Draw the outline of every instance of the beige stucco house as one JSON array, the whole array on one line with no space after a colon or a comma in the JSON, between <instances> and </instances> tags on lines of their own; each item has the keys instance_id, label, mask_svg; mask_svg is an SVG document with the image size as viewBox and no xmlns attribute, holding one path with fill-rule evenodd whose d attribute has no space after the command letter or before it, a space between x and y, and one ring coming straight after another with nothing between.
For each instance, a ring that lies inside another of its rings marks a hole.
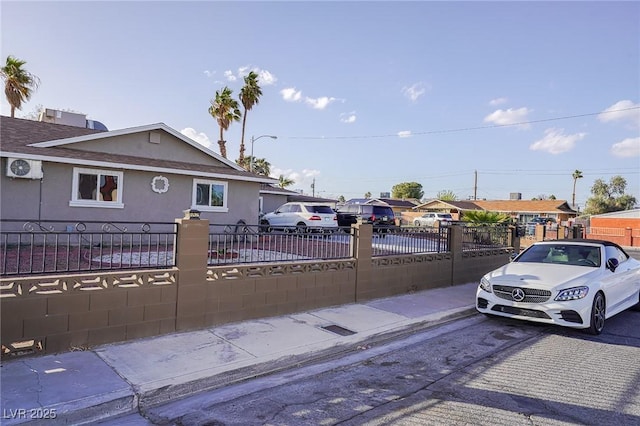
<instances>
[{"instance_id":1,"label":"beige stucco house","mask_svg":"<svg viewBox=\"0 0 640 426\"><path fill-rule=\"evenodd\" d=\"M528 222L535 217L542 217L553 218L559 223L567 222L571 219L576 217L577 212L570 208L566 200L490 200L456 201L430 200L413 208L417 212L447 212L452 214L457 221L465 211L479 210L495 212L507 214L520 223L524 223Z\"/></svg>"}]
</instances>

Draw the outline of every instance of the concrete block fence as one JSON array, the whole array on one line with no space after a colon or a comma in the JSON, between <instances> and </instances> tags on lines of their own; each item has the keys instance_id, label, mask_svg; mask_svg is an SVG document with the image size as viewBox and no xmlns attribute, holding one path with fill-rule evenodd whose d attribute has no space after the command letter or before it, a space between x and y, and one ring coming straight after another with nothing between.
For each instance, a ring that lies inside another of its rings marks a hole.
<instances>
[{"instance_id":1,"label":"concrete block fence","mask_svg":"<svg viewBox=\"0 0 640 426\"><path fill-rule=\"evenodd\" d=\"M382 256L373 256L372 241L374 237L370 224L353 224L352 257L338 260L316 260L213 266L207 265L209 226L208 220L176 219L178 229L176 240L176 266L170 268L99 272L57 275L0 278L0 304L2 356L7 357L85 349L97 345L203 328L226 323L293 313L477 281L487 272L507 262L510 254L518 248L519 240L512 235L513 246L462 251L462 227L453 225L450 232L449 251L441 253L428 253Z\"/></svg>"}]
</instances>

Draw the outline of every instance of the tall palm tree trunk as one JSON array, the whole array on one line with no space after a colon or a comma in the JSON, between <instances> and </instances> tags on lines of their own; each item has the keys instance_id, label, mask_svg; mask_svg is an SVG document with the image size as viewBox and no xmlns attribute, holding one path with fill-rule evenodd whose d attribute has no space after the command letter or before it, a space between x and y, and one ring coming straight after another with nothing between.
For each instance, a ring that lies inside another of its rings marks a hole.
<instances>
[{"instance_id":1,"label":"tall palm tree trunk","mask_svg":"<svg viewBox=\"0 0 640 426\"><path fill-rule=\"evenodd\" d=\"M246 107L243 116L242 123L241 140L239 154L239 164L240 166L244 166L245 160L245 155L244 157L245 149L244 140L245 132L246 118L247 112Z\"/></svg>"},{"instance_id":2,"label":"tall palm tree trunk","mask_svg":"<svg viewBox=\"0 0 640 426\"><path fill-rule=\"evenodd\" d=\"M226 145L226 141L224 140L222 126L220 129L220 135L219 140L218 142L221 155L225 158L227 158Z\"/></svg>"}]
</instances>

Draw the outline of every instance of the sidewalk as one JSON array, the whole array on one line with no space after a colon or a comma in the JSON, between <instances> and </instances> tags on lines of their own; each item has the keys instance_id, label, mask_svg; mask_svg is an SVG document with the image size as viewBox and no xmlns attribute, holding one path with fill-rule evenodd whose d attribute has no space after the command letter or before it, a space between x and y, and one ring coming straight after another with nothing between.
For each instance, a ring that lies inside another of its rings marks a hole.
<instances>
[{"instance_id":1,"label":"sidewalk","mask_svg":"<svg viewBox=\"0 0 640 426\"><path fill-rule=\"evenodd\" d=\"M79 424L136 412L140 409L247 379L307 364L450 320L475 313L476 282L393 297L282 316L229 324L202 330L167 335L98 347L89 350L36 357L27 357L3 361L0 373L2 417L0 423L7 425L27 423L47 424Z\"/></svg>"}]
</instances>

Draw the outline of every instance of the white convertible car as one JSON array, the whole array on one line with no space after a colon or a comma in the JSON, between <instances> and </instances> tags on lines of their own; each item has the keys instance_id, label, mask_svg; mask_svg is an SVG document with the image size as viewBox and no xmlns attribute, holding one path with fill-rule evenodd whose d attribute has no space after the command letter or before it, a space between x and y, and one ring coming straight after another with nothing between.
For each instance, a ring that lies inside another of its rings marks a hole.
<instances>
[{"instance_id":1,"label":"white convertible car","mask_svg":"<svg viewBox=\"0 0 640 426\"><path fill-rule=\"evenodd\" d=\"M630 257L620 246L611 242L595 240L560 240L534 243L507 264L485 275L482 279L477 290L476 307L479 312L486 314L585 329L592 334L600 334L604 327L605 320L629 308L640 309L640 261Z\"/></svg>"}]
</instances>

